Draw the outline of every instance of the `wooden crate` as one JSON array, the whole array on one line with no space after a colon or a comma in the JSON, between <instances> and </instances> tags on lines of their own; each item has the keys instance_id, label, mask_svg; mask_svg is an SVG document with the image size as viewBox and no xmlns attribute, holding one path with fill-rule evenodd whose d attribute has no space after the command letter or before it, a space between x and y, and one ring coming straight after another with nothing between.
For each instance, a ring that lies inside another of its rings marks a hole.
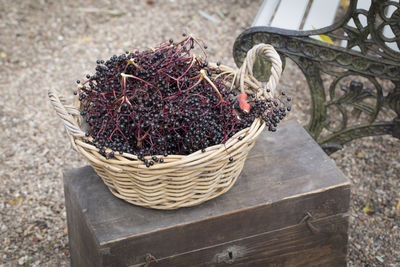
<instances>
[{"instance_id":1,"label":"wooden crate","mask_svg":"<svg viewBox=\"0 0 400 267\"><path fill-rule=\"evenodd\" d=\"M346 262L348 218L350 187L349 182L302 127L292 121L282 124L277 133L266 132L262 134L250 154L238 182L228 193L198 206L171 211L160 211L134 206L114 197L90 167L75 169L64 174L64 178L71 260L73 266L279 266L344 266Z\"/></svg>"}]
</instances>

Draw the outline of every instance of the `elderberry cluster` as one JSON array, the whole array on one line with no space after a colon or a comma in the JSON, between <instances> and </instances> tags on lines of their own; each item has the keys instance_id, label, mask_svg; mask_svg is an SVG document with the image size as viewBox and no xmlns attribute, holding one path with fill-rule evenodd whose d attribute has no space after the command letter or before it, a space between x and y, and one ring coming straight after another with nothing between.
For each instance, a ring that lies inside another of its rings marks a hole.
<instances>
[{"instance_id":1,"label":"elderberry cluster","mask_svg":"<svg viewBox=\"0 0 400 267\"><path fill-rule=\"evenodd\" d=\"M98 60L95 74L86 76L87 80L83 82L77 81L81 113L89 127L86 137L92 136L91 141L105 157L114 157L114 152L106 153L106 147L121 154L125 152L137 155L148 167L164 159L159 155L166 156L171 154L186 155L199 150L204 151L210 146L223 143L239 131L250 126L256 117L262 117L269 129L274 132L277 125L286 115L287 108L276 100L261 101L254 97L249 102L252 106L250 112L245 113L240 110L236 98L237 94L226 85L223 77L215 76L221 73L219 67L211 69L205 59L193 56L190 52L199 42L191 36L178 43L165 43L154 49L143 51L128 52L118 56L114 55L108 60ZM153 155L150 161L143 157Z\"/></svg>"}]
</instances>

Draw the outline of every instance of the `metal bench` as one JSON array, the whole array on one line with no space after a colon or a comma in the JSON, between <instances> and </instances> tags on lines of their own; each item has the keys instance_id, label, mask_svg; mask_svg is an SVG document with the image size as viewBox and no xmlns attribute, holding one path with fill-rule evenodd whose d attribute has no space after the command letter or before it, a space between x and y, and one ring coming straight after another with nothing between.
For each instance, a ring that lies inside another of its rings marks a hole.
<instances>
[{"instance_id":1,"label":"metal bench","mask_svg":"<svg viewBox=\"0 0 400 267\"><path fill-rule=\"evenodd\" d=\"M338 1L315 0L265 0L252 26L237 37L233 49L233 55L237 66L241 64L246 52L254 45L260 43L271 43L281 55L283 62L288 57L299 66L306 78L310 92L312 105L310 118L306 129L328 154L332 153L342 148L344 144L354 139L368 136L389 134L400 139L400 1L366 0L351 0L346 12L339 20L331 25L339 6ZM257 78L262 79L267 62L262 60L257 63L258 69L256 73ZM348 82L347 79L354 76L361 77L370 83L372 88L364 88L362 83L355 81ZM328 36L334 43L332 44L319 40L321 35ZM324 86L322 75L330 76L330 84ZM383 110L387 113L384 117L393 117L389 121L378 117ZM329 117L333 113L339 113L341 119ZM296 13L288 13L289 9Z\"/></svg>"}]
</instances>

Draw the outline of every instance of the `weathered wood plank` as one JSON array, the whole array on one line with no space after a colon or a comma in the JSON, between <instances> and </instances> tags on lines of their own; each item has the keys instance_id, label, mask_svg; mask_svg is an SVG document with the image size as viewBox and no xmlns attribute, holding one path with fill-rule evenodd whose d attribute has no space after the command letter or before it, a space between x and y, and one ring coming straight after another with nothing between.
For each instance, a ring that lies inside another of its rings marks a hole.
<instances>
[{"instance_id":1,"label":"weathered wood plank","mask_svg":"<svg viewBox=\"0 0 400 267\"><path fill-rule=\"evenodd\" d=\"M152 262L149 266L191 266L195 267L206 266L274 266L344 266L346 265L348 218L348 214L339 214L326 218L313 221L312 225L317 228L320 232L312 233L305 223L278 230L260 234L206 248L164 258L158 258L152 254L157 260ZM143 263L130 266L135 267L143 266Z\"/></svg>"},{"instance_id":2,"label":"weathered wood plank","mask_svg":"<svg viewBox=\"0 0 400 267\"><path fill-rule=\"evenodd\" d=\"M271 22L270 26L280 28L292 30L298 30L299 28L305 13L309 0L281 0L279 7L276 12Z\"/></svg>"},{"instance_id":3,"label":"weathered wood plank","mask_svg":"<svg viewBox=\"0 0 400 267\"><path fill-rule=\"evenodd\" d=\"M309 12L302 30L308 30L317 29L325 27L330 26L334 21L335 16L340 3L340 1L336 0L337 1L332 0L328 1L324 0L313 0L312 4L310 8Z\"/></svg>"},{"instance_id":4,"label":"weathered wood plank","mask_svg":"<svg viewBox=\"0 0 400 267\"><path fill-rule=\"evenodd\" d=\"M64 179L64 192L66 204L69 247L71 258L71 267L84 266L101 266L100 261L101 259L98 248L99 246L94 234L91 230L85 217L84 212L78 202L75 195L71 194L69 180Z\"/></svg>"},{"instance_id":5,"label":"weathered wood plank","mask_svg":"<svg viewBox=\"0 0 400 267\"><path fill-rule=\"evenodd\" d=\"M270 26L271 20L274 13L280 1L281 0L264 0L262 5L258 11L254 21L253 22L252 27L261 26Z\"/></svg>"},{"instance_id":6,"label":"weathered wood plank","mask_svg":"<svg viewBox=\"0 0 400 267\"><path fill-rule=\"evenodd\" d=\"M317 218L324 218L335 214L339 214L347 211L349 198L349 188L338 187L327 191L301 197L295 197L277 202L229 214L225 214L189 224L181 225L142 235L130 237L126 239L106 244L102 246L113 253L104 255L104 263L109 264L115 262L119 262L120 266L127 264L137 264L143 261L146 254L149 253L161 258L196 250L200 248L212 246L222 243L288 227L298 224L304 216L307 210ZM129 252L134 251L134 256ZM343 204L338 206L338 202Z\"/></svg>"}]
</instances>

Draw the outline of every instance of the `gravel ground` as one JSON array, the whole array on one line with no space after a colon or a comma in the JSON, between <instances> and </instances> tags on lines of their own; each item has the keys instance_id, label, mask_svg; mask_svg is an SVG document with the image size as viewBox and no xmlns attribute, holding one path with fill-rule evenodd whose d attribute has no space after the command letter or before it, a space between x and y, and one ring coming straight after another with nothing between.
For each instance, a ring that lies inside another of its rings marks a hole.
<instances>
[{"instance_id":1,"label":"gravel ground","mask_svg":"<svg viewBox=\"0 0 400 267\"><path fill-rule=\"evenodd\" d=\"M63 127L47 100L47 88L56 88L71 99L75 80L92 71L96 59L109 57L114 53L122 53L126 50L147 48L170 38L179 39L183 32L190 32L207 41L210 58L228 65L233 65L231 49L234 40L252 21L262 1L238 0L212 2L190 0L182 1L136 1L134 5L127 1L116 3L109 1L10 1L0 0L0 114L0 234L0 266L69 266L69 258L66 221L61 171L82 166L86 163L71 148ZM400 156L400 142L390 137L375 137L355 141L332 156L339 167L352 182L351 219L348 266L400 266L400 215L395 208L399 198ZM292 117L304 124L309 104L308 99L304 93L305 81L298 70L289 62L281 85L289 90L296 99ZM368 202L376 210L371 216L362 211ZM220 22L212 21L199 14L200 10L212 16Z\"/></svg>"}]
</instances>

